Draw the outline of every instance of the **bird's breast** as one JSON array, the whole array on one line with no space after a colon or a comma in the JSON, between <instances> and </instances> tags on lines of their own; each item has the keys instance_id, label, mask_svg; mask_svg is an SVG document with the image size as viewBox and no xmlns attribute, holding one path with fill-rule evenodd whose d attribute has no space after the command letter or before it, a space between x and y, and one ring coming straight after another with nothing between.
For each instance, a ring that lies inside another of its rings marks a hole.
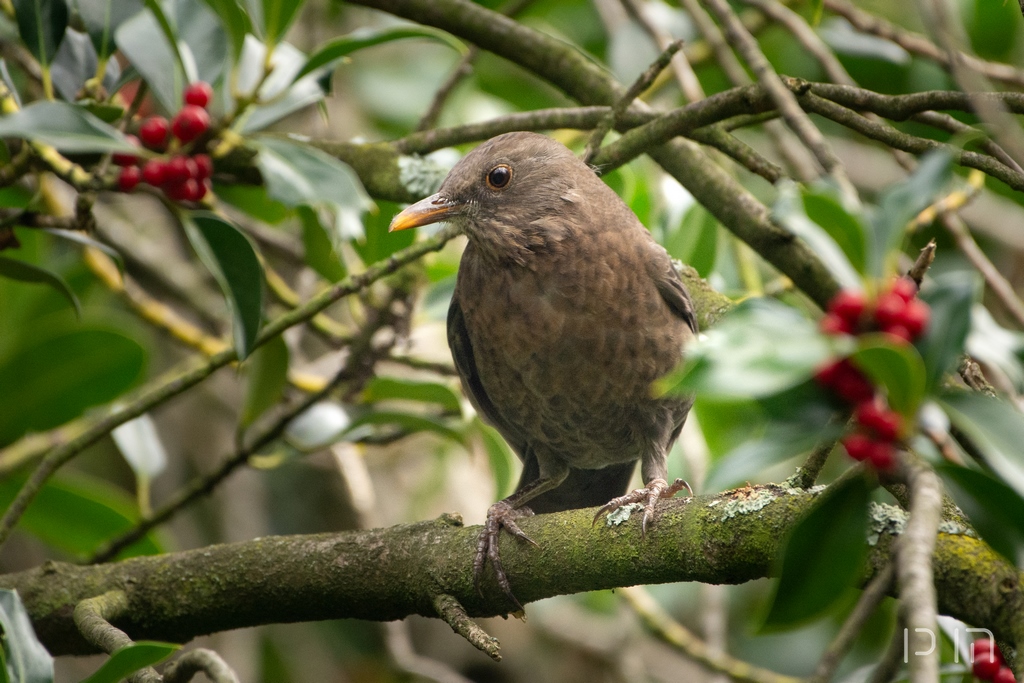
<instances>
[{"instance_id":1,"label":"bird's breast","mask_svg":"<svg viewBox=\"0 0 1024 683\"><path fill-rule=\"evenodd\" d=\"M464 256L456 292L471 342L480 379L494 405L508 419L554 448L580 449L580 441L588 443L585 450L606 465L611 451L628 460L639 456L631 451L648 447L638 435L661 427L639 424L663 418L650 397L651 383L678 365L687 331L684 323L669 310L645 269L627 265L629 257L610 247L601 253L542 255L528 267L497 267L474 257L471 250Z\"/></svg>"}]
</instances>

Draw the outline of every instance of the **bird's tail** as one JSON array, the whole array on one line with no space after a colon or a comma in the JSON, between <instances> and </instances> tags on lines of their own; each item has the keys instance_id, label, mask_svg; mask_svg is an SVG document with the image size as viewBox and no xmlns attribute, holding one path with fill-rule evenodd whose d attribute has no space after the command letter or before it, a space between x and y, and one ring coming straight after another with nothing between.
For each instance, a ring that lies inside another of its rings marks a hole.
<instances>
[{"instance_id":1,"label":"bird's tail","mask_svg":"<svg viewBox=\"0 0 1024 683\"><path fill-rule=\"evenodd\" d=\"M530 500L525 504L537 513L546 513L590 507L601 506L613 498L624 494L632 477L636 461L613 465L599 469L571 469L567 478L556 488ZM540 475L534 458L530 458L525 467L518 486L534 480Z\"/></svg>"}]
</instances>

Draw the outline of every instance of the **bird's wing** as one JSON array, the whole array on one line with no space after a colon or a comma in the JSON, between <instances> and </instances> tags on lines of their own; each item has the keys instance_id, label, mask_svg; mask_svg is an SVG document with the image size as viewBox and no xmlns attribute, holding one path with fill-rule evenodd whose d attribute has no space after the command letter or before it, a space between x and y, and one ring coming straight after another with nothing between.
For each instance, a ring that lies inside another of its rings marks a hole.
<instances>
[{"instance_id":1,"label":"bird's wing","mask_svg":"<svg viewBox=\"0 0 1024 683\"><path fill-rule=\"evenodd\" d=\"M465 392L476 410L487 423L494 427L522 460L527 448L527 440L520 430L513 426L504 418L488 396L480 380L471 343L457 295L452 300L449 308L447 320L447 333L449 346Z\"/></svg>"},{"instance_id":2,"label":"bird's wing","mask_svg":"<svg viewBox=\"0 0 1024 683\"><path fill-rule=\"evenodd\" d=\"M648 262L652 277L661 296L673 312L684 320L694 334L698 333L698 325L694 308L690 297L685 285L667 253L652 240L652 250L657 255Z\"/></svg>"}]
</instances>

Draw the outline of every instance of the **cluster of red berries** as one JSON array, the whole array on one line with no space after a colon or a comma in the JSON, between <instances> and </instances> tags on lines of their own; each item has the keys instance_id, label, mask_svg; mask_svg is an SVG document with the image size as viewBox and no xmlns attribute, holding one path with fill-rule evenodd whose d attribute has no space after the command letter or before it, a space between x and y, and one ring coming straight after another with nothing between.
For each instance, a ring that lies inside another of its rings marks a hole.
<instances>
[{"instance_id":1,"label":"cluster of red berries","mask_svg":"<svg viewBox=\"0 0 1024 683\"><path fill-rule=\"evenodd\" d=\"M980 680L989 681L993 683L1016 683L1014 675L1011 669L1005 665L1003 657L996 643L990 639L980 639L974 641L972 646L973 652L973 665L972 669L974 676Z\"/></svg>"},{"instance_id":2,"label":"cluster of red berries","mask_svg":"<svg viewBox=\"0 0 1024 683\"><path fill-rule=\"evenodd\" d=\"M889 290L879 295L873 306L860 291L844 290L838 293L830 303L828 312L821 321L821 330L827 334L857 334L868 331L879 330L900 342L911 342L918 338L927 326L930 316L929 306L916 298L917 286L908 278L902 277L897 279Z\"/></svg>"},{"instance_id":3,"label":"cluster of red berries","mask_svg":"<svg viewBox=\"0 0 1024 683\"><path fill-rule=\"evenodd\" d=\"M213 169L212 160L208 154L173 154L169 157L151 158L143 164L139 156L127 153L116 153L111 160L122 168L117 180L120 191L129 192L142 182L161 189L171 200L198 202L206 195ZM163 116L152 116L144 120L139 128L139 137L127 136L134 143L156 152L165 152L169 146L176 148L193 142L209 129L211 118L206 108L212 99L213 91L209 83L197 82L186 87L183 95L184 105L169 123Z\"/></svg>"},{"instance_id":4,"label":"cluster of red berries","mask_svg":"<svg viewBox=\"0 0 1024 683\"><path fill-rule=\"evenodd\" d=\"M840 359L817 371L816 378L819 383L854 408L854 420L858 428L843 438L843 445L849 455L856 460L870 462L877 470L889 470L896 460L896 445L904 426L902 417L890 408L869 379L848 359ZM851 334L879 330L901 343L907 343L919 337L927 325L930 315L928 305L916 298L917 286L909 278L900 278L870 306L862 293L850 290L842 291L834 297L822 322L822 330L828 334Z\"/></svg>"}]
</instances>

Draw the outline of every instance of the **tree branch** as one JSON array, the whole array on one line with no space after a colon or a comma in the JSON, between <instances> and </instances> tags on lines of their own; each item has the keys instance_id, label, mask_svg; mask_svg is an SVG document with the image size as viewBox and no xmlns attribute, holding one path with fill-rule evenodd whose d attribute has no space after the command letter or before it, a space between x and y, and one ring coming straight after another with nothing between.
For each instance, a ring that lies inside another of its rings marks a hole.
<instances>
[{"instance_id":1,"label":"tree branch","mask_svg":"<svg viewBox=\"0 0 1024 683\"><path fill-rule=\"evenodd\" d=\"M463 606L468 616L502 615L510 608L489 572L484 578L484 598L474 590L472 562L479 527L463 528L459 520L448 515L439 520L376 530L303 536L280 536L95 566L80 566L51 562L25 572L0 576L0 586L19 590L41 639L54 655L94 652L70 619L74 604L112 590L124 590L129 609L112 622L132 637L182 642L202 634L263 624L343 618L394 620L413 614L436 617L438 595L447 594ZM562 594L640 584L671 582L740 583L769 575L782 538L816 498L814 493L770 485L754 488L771 502L754 512L744 512L733 506L735 492L662 503L652 531L642 539L636 518L618 526L591 526L594 509L535 516L522 521L523 529L540 544L538 548L502 538L504 564L518 596L524 603ZM942 612L992 629L998 638L1015 643L1024 643L1024 595L1020 573L978 539L968 535L943 533L936 539L933 574ZM875 572L889 561L894 538L884 532L869 556Z\"/></svg>"}]
</instances>

